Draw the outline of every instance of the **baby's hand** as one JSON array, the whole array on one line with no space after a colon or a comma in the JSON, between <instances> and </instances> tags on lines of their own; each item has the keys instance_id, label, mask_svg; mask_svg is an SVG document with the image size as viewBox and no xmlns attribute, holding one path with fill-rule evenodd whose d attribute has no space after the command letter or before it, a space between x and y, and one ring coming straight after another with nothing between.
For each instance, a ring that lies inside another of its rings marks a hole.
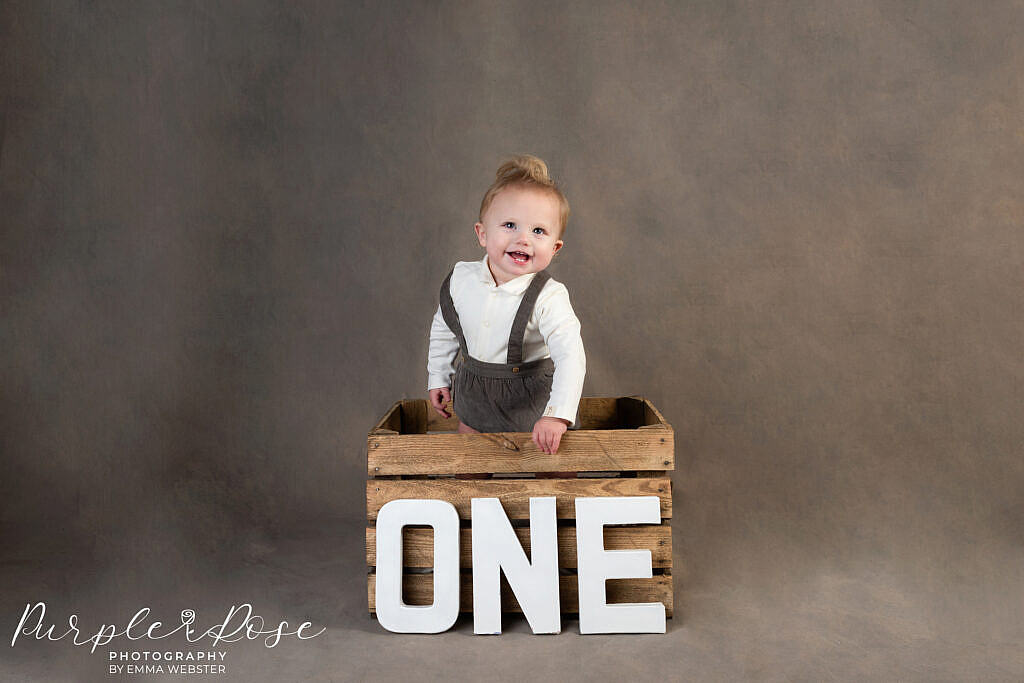
<instances>
[{"instance_id":1,"label":"baby's hand","mask_svg":"<svg viewBox=\"0 0 1024 683\"><path fill-rule=\"evenodd\" d=\"M451 417L451 413L444 407L451 401L450 388L441 388L431 389L429 392L430 403L439 415L447 419Z\"/></svg>"},{"instance_id":2,"label":"baby's hand","mask_svg":"<svg viewBox=\"0 0 1024 683\"><path fill-rule=\"evenodd\" d=\"M535 424L532 433L532 439L539 449L548 454L555 454L559 448L561 437L567 429L569 423L565 419L550 417L541 417Z\"/></svg>"}]
</instances>

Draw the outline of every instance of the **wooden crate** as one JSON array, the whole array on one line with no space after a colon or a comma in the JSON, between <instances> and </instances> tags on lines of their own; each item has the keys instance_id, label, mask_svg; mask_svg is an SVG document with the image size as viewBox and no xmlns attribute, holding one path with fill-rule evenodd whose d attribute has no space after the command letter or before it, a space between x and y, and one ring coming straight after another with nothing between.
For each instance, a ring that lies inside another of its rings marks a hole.
<instances>
[{"instance_id":1,"label":"wooden crate","mask_svg":"<svg viewBox=\"0 0 1024 683\"><path fill-rule=\"evenodd\" d=\"M461 611L472 610L470 502L473 497L498 497L525 549L529 551L529 497L555 496L558 521L559 564L562 613L577 613L575 502L576 496L659 496L662 524L605 527L605 549L649 549L652 553L653 578L612 580L607 583L607 602L664 602L669 618L673 612L671 523L672 509L670 471L674 469L673 429L647 399L636 397L611 398L582 398L579 411L580 429L565 432L557 455L547 455L535 447L529 433L456 434L457 418L441 419L423 398L396 402L367 436L367 517L366 542L369 610L374 612L376 548L375 523L379 509L389 501L399 499L442 499L454 504L462 525L460 543L462 576ZM402 589L407 605L432 603L432 531L428 528L405 527L403 538L405 575ZM513 594L502 577L502 610L520 612ZM578 478L536 479L533 474L547 472L578 472ZM455 479L454 474L492 472L492 479L475 480Z\"/></svg>"}]
</instances>

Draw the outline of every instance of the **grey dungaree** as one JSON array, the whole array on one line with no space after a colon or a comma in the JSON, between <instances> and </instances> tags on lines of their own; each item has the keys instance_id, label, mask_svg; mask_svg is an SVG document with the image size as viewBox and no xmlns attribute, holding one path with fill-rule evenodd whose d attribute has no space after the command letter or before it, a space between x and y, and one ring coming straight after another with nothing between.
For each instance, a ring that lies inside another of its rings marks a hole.
<instances>
[{"instance_id":1,"label":"grey dungaree","mask_svg":"<svg viewBox=\"0 0 1024 683\"><path fill-rule=\"evenodd\" d=\"M525 291L511 327L506 363L489 363L472 358L469 354L466 340L450 292L451 271L441 287L440 306L445 322L458 339L461 353L454 377L452 391L455 412L463 424L482 432L531 432L536 421L541 417L549 399L554 371L554 362L549 358L523 363L523 343L526 327L532 314L537 297L550 276L545 271L537 273Z\"/></svg>"}]
</instances>

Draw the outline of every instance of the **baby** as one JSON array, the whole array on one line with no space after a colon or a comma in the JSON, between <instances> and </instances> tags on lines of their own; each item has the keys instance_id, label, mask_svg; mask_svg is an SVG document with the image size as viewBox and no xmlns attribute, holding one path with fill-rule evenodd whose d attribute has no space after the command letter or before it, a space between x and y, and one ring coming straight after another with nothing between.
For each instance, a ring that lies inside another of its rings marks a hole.
<instances>
[{"instance_id":1,"label":"baby","mask_svg":"<svg viewBox=\"0 0 1024 683\"><path fill-rule=\"evenodd\" d=\"M432 322L428 358L430 404L445 418L452 416L445 407L453 398L459 433L496 432L532 432L532 440L543 453L556 454L564 431L575 422L584 379L586 363L579 322L571 307L567 288L544 271L560 248L569 213L568 200L549 176L545 162L529 155L512 158L498 169L495 181L484 195L474 233L486 253L482 261L457 263L441 286L440 305ZM453 364L460 350L460 363Z\"/></svg>"}]
</instances>

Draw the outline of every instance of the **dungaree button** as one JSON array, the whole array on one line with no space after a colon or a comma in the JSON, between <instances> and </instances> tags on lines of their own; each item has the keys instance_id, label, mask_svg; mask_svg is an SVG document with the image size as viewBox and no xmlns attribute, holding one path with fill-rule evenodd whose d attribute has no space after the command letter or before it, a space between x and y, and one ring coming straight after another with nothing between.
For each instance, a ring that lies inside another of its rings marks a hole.
<instances>
[{"instance_id":1,"label":"dungaree button","mask_svg":"<svg viewBox=\"0 0 1024 683\"><path fill-rule=\"evenodd\" d=\"M513 367L512 370L514 373L518 373L520 369L519 367Z\"/></svg>"}]
</instances>

